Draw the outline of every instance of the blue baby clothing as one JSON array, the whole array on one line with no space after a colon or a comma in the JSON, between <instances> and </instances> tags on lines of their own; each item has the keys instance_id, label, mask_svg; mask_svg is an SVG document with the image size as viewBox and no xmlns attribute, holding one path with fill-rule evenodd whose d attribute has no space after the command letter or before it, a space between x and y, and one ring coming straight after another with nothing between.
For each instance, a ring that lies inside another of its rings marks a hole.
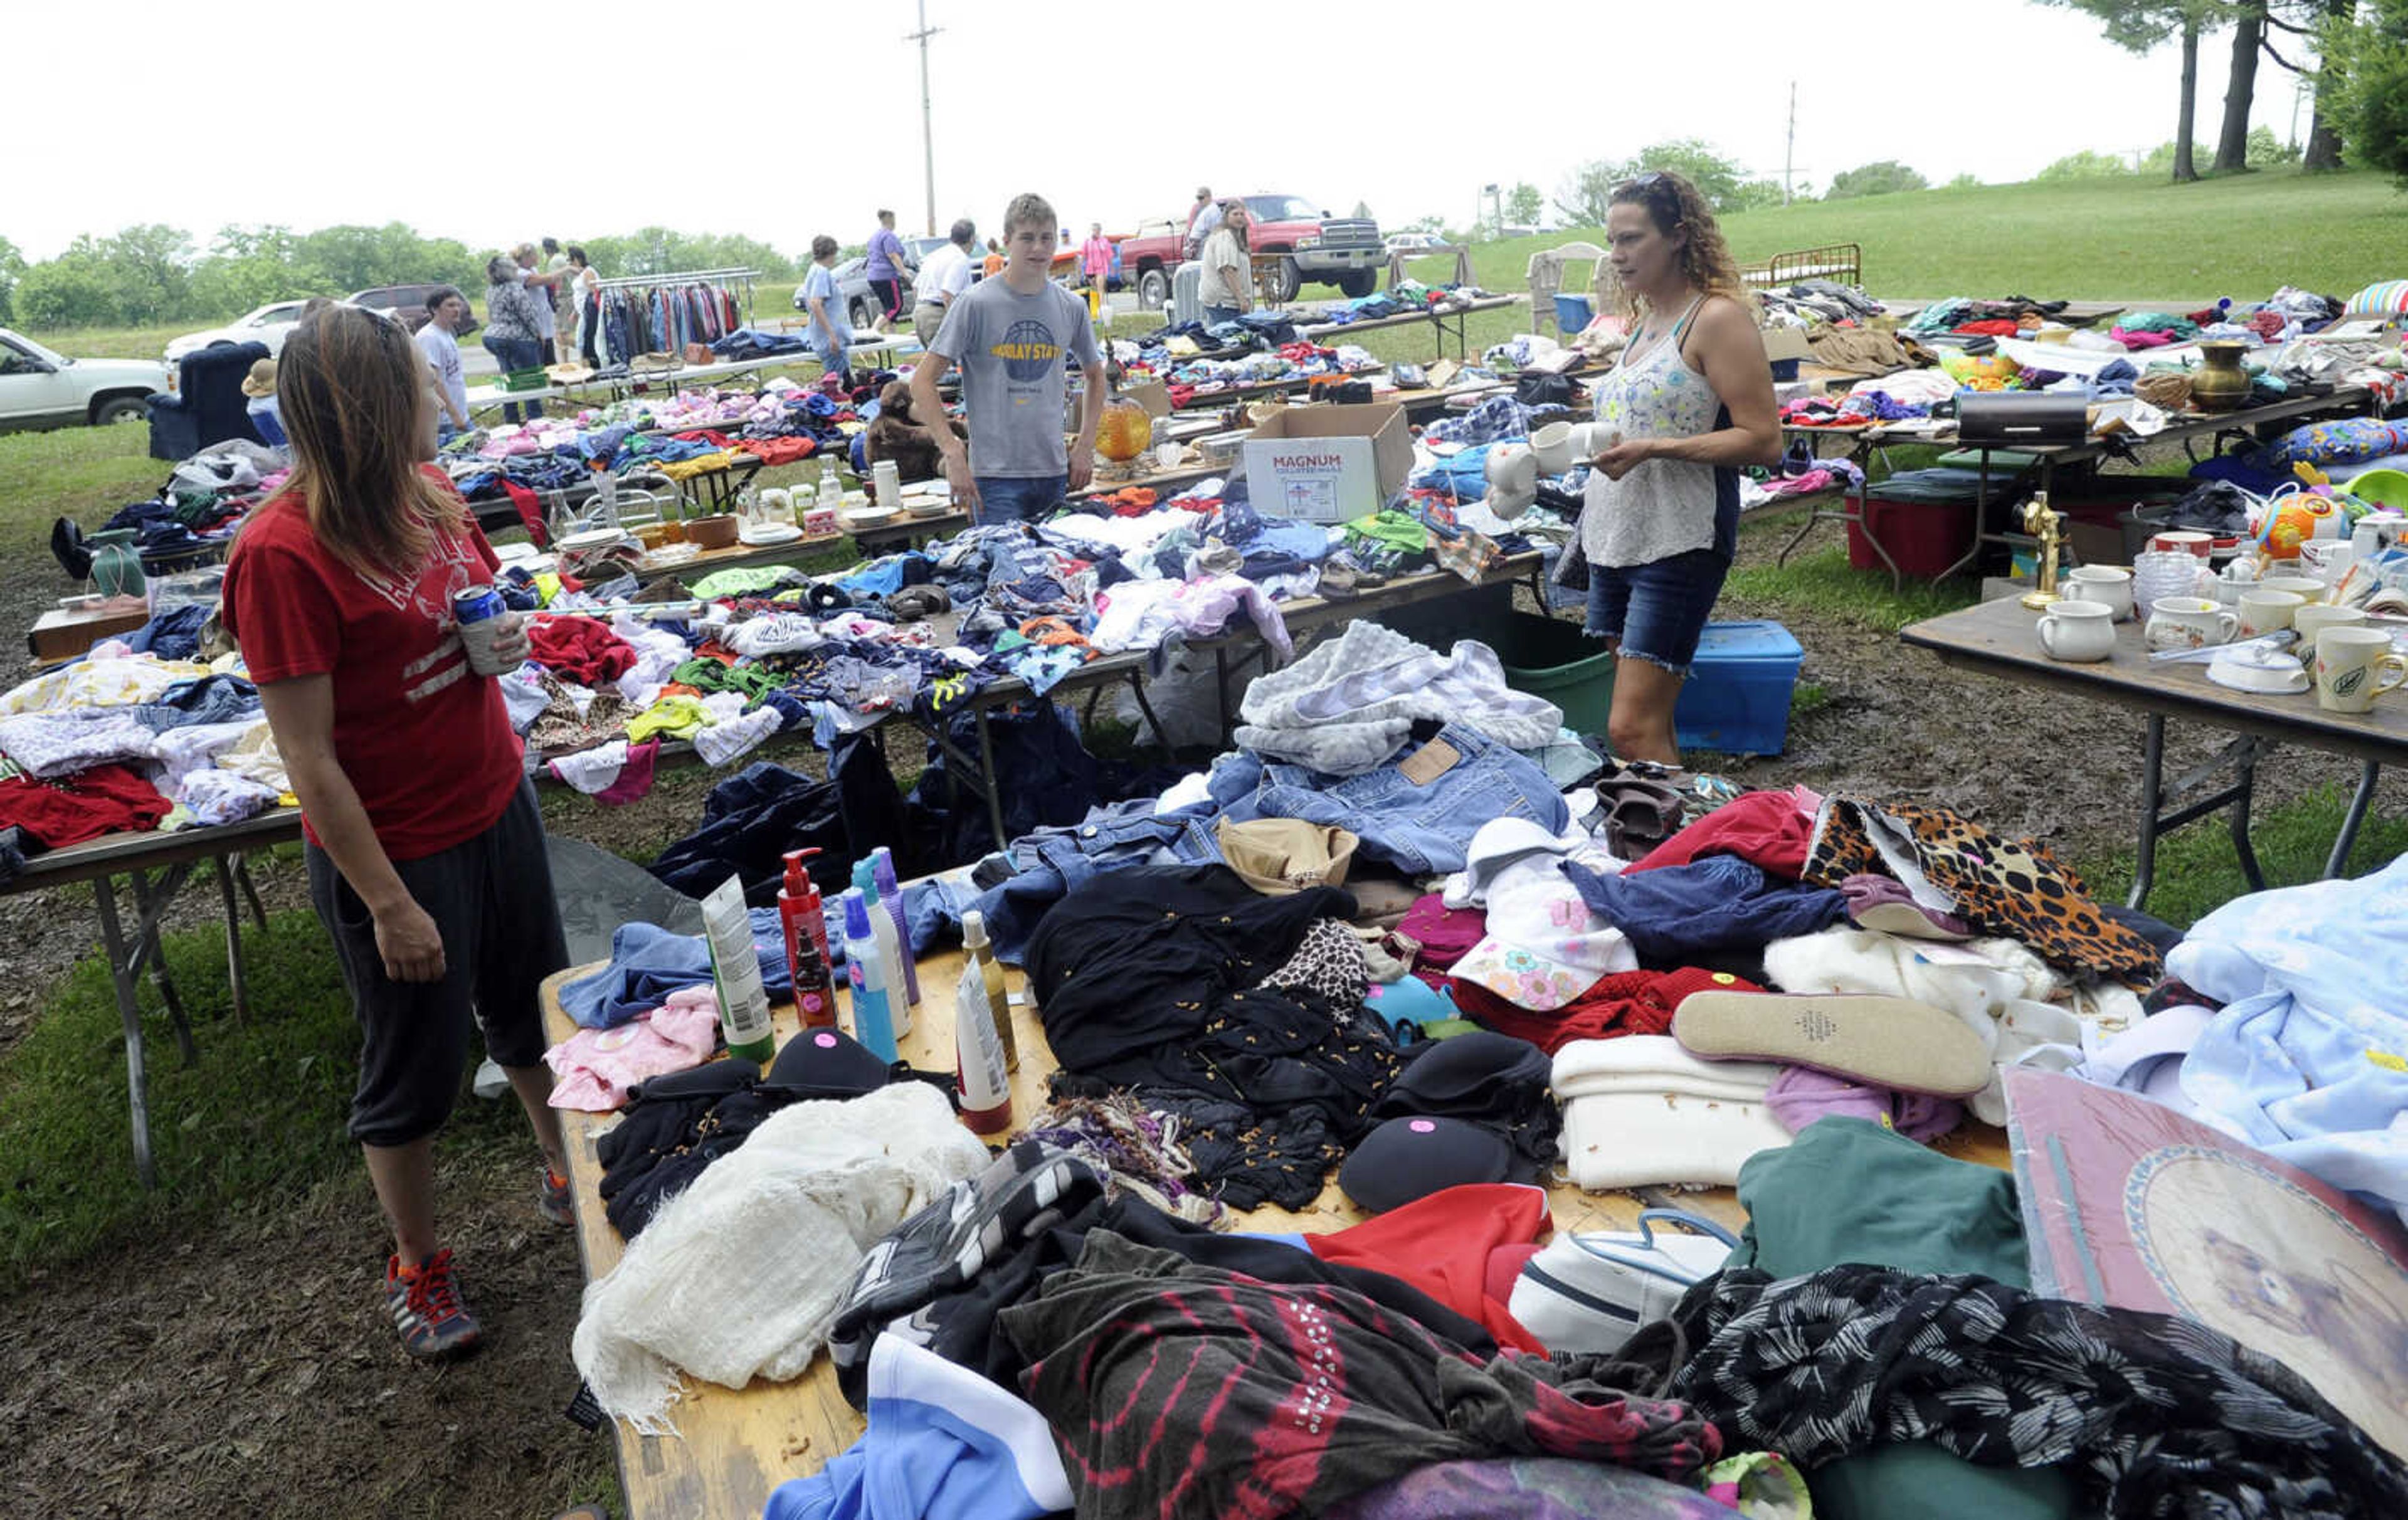
<instances>
[{"instance_id":1,"label":"blue baby clothing","mask_svg":"<svg viewBox=\"0 0 2408 1520\"><path fill-rule=\"evenodd\" d=\"M1035 1409L994 1383L895 1334L881 1334L870 1348L867 1429L852 1447L830 1459L817 1475L788 1481L771 1493L763 1520L1027 1520L1073 1508L1074 1499L1045 1417Z\"/></svg>"},{"instance_id":2,"label":"blue baby clothing","mask_svg":"<svg viewBox=\"0 0 2408 1520\"><path fill-rule=\"evenodd\" d=\"M2203 918L2167 959L2175 979L2222 1005L2183 1063L2180 1084L2202 1120L2339 1187L2395 1211L2408 1223L2408 854L2362 879L2325 881L2239 897Z\"/></svg>"},{"instance_id":3,"label":"blue baby clothing","mask_svg":"<svg viewBox=\"0 0 2408 1520\"><path fill-rule=\"evenodd\" d=\"M1684 964L1694 954L1729 948L1757 949L1774 939L1817 932L1843 919L1846 899L1837 890L1773 882L1759 867L1735 856L1717 855L1686 864L1604 876L1569 860L1561 868L1588 907L1624 933L1644 962Z\"/></svg>"}]
</instances>

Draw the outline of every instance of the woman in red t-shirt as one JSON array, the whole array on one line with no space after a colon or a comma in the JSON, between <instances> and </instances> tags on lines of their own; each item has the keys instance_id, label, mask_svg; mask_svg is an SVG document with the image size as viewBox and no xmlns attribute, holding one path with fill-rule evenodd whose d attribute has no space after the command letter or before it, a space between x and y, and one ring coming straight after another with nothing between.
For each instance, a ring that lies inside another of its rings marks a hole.
<instances>
[{"instance_id":1,"label":"woman in red t-shirt","mask_svg":"<svg viewBox=\"0 0 2408 1520\"><path fill-rule=\"evenodd\" d=\"M350 1124L395 1239L385 1274L385 1304L411 1355L437 1357L471 1350L480 1336L434 1231L432 1143L456 1095L473 1018L524 1108L545 1157L538 1206L557 1223L571 1223L559 1127L552 1109L537 989L566 959L538 809L496 681L472 668L452 611L456 593L492 581L498 562L459 496L432 467L437 415L422 352L400 323L362 308L330 305L289 338L279 366L278 392L295 465L288 483L251 515L234 546L222 589L222 620L241 650L304 816L312 903L334 942L364 1039ZM526 635L507 613L496 667L524 658Z\"/></svg>"}]
</instances>

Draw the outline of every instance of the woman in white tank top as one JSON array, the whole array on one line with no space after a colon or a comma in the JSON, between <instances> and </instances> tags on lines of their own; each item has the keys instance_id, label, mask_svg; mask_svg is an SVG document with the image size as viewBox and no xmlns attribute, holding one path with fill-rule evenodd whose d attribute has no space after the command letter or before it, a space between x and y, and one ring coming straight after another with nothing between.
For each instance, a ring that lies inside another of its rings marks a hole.
<instances>
[{"instance_id":1,"label":"woman in white tank top","mask_svg":"<svg viewBox=\"0 0 2408 1520\"><path fill-rule=\"evenodd\" d=\"M1613 191L1606 241L1634 326L1619 365L1595 388L1597 422L1620 436L1593 461L1579 530L1589 566L1588 634L1610 641L1618 656L1608 738L1617 757L1678 764L1673 705L1736 549L1739 467L1779 461L1780 431L1769 361L1737 270L1707 203L1683 176L1666 171L1642 174Z\"/></svg>"}]
</instances>

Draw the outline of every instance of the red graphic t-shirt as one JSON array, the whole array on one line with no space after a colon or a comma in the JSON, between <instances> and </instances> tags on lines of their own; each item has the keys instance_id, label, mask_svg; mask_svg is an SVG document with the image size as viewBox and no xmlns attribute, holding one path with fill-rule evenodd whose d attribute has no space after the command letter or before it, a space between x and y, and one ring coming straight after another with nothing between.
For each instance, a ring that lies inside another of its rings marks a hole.
<instances>
[{"instance_id":1,"label":"red graphic t-shirt","mask_svg":"<svg viewBox=\"0 0 2408 1520\"><path fill-rule=\"evenodd\" d=\"M236 540L222 585L222 622L239 645L252 681L265 684L326 673L333 678L335 751L390 859L408 860L430 855L476 837L500 817L522 778L522 749L496 682L470 672L453 615L451 596L459 590L492 581L499 562L473 519L437 536L425 566L412 579L362 576L319 545L299 498L285 493L254 511Z\"/></svg>"}]
</instances>

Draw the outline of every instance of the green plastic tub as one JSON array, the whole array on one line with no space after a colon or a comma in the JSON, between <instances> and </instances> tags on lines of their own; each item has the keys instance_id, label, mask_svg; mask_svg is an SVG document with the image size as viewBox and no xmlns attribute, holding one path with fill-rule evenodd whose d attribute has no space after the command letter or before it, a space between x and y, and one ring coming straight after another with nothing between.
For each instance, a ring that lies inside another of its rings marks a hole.
<instances>
[{"instance_id":1,"label":"green plastic tub","mask_svg":"<svg viewBox=\"0 0 2408 1520\"><path fill-rule=\"evenodd\" d=\"M1469 634L1491 643L1502 663L1508 686L1553 703L1564 710L1564 724L1579 734L1603 736L1607 731L1614 681L1615 659L1601 641L1589 638L1582 632L1582 623L1515 610L1503 622Z\"/></svg>"}]
</instances>

